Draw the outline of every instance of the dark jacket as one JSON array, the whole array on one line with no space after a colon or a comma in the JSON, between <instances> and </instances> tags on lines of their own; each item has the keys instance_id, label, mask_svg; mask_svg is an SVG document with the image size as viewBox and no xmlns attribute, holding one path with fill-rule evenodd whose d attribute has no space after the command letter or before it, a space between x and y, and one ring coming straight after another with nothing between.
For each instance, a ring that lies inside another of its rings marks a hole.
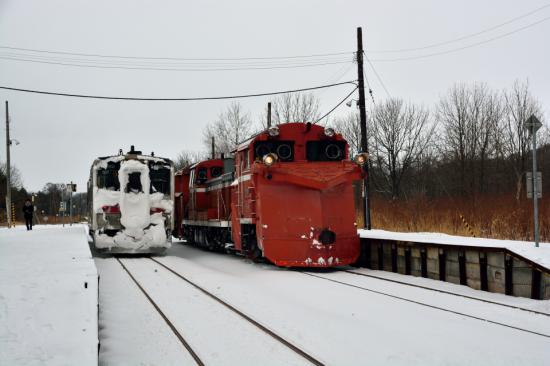
<instances>
[{"instance_id":1,"label":"dark jacket","mask_svg":"<svg viewBox=\"0 0 550 366\"><path fill-rule=\"evenodd\" d=\"M25 219L26 218L32 218L34 210L34 206L31 204L29 205L23 205L23 210Z\"/></svg>"}]
</instances>

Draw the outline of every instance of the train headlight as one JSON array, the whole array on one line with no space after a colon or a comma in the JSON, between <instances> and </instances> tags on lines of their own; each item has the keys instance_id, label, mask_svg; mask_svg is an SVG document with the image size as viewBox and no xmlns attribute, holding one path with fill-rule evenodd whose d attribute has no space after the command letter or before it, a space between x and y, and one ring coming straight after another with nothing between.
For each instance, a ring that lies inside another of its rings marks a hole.
<instances>
[{"instance_id":1,"label":"train headlight","mask_svg":"<svg viewBox=\"0 0 550 366\"><path fill-rule=\"evenodd\" d=\"M367 162L369 157L368 153L366 153L362 152L364 153L359 153L359 154L355 156L354 160L356 164L357 164L360 166L364 166Z\"/></svg>"},{"instance_id":2,"label":"train headlight","mask_svg":"<svg viewBox=\"0 0 550 366\"><path fill-rule=\"evenodd\" d=\"M330 128L325 128L324 132L327 137L333 137L335 136L335 132L334 129L329 127Z\"/></svg>"},{"instance_id":3,"label":"train headlight","mask_svg":"<svg viewBox=\"0 0 550 366\"><path fill-rule=\"evenodd\" d=\"M269 136L274 137L278 136L279 134L279 128L275 126L269 128L268 131Z\"/></svg>"},{"instance_id":4,"label":"train headlight","mask_svg":"<svg viewBox=\"0 0 550 366\"><path fill-rule=\"evenodd\" d=\"M273 153L269 153L269 154L264 155L263 159L263 163L268 167L274 164L278 159L277 155Z\"/></svg>"}]
</instances>

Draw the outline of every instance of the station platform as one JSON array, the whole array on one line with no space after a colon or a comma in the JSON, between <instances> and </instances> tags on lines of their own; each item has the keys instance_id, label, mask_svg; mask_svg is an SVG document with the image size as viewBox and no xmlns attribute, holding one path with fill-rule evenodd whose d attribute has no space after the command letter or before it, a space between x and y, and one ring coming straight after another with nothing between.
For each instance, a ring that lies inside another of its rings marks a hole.
<instances>
[{"instance_id":1,"label":"station platform","mask_svg":"<svg viewBox=\"0 0 550 366\"><path fill-rule=\"evenodd\" d=\"M532 242L490 239L447 235L438 233L408 233L379 230L359 230L362 248L361 264L368 268L424 277L466 285L476 289L536 299L550 299L550 243L540 243L538 247Z\"/></svg>"},{"instance_id":2,"label":"station platform","mask_svg":"<svg viewBox=\"0 0 550 366\"><path fill-rule=\"evenodd\" d=\"M67 226L35 226L32 231L27 231L25 227L0 228L0 365L41 365L45 364L68 365L98 365L98 273L88 246L86 228L78 224L71 227Z\"/></svg>"}]
</instances>

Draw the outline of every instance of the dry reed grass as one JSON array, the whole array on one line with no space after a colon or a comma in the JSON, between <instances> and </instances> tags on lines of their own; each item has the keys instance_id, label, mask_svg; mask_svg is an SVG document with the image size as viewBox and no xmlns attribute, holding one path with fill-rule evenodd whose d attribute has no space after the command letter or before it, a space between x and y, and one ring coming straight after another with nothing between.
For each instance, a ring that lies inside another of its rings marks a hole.
<instances>
[{"instance_id":1,"label":"dry reed grass","mask_svg":"<svg viewBox=\"0 0 550 366\"><path fill-rule=\"evenodd\" d=\"M461 213L473 231L475 236L489 238L533 241L533 214L532 201L522 197L518 202L512 194L495 196L490 195L467 198L441 198L430 200L423 198L417 198L406 200L388 200L381 197L373 197L371 204L372 228L406 232L440 232L455 235L470 236L470 232L465 226L460 218ZM539 200L540 241L550 241L550 197L544 197Z\"/></svg>"}]
</instances>

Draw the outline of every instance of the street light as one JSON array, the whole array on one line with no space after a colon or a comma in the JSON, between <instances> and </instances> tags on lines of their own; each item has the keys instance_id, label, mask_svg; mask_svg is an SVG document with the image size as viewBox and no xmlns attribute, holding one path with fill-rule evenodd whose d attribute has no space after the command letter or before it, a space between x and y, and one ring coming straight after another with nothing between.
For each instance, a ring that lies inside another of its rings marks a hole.
<instances>
[{"instance_id":1,"label":"street light","mask_svg":"<svg viewBox=\"0 0 550 366\"><path fill-rule=\"evenodd\" d=\"M354 99L352 99L350 100L347 102L346 101L346 106L351 107L353 104L354 102L358 108L359 107L358 100Z\"/></svg>"}]
</instances>

